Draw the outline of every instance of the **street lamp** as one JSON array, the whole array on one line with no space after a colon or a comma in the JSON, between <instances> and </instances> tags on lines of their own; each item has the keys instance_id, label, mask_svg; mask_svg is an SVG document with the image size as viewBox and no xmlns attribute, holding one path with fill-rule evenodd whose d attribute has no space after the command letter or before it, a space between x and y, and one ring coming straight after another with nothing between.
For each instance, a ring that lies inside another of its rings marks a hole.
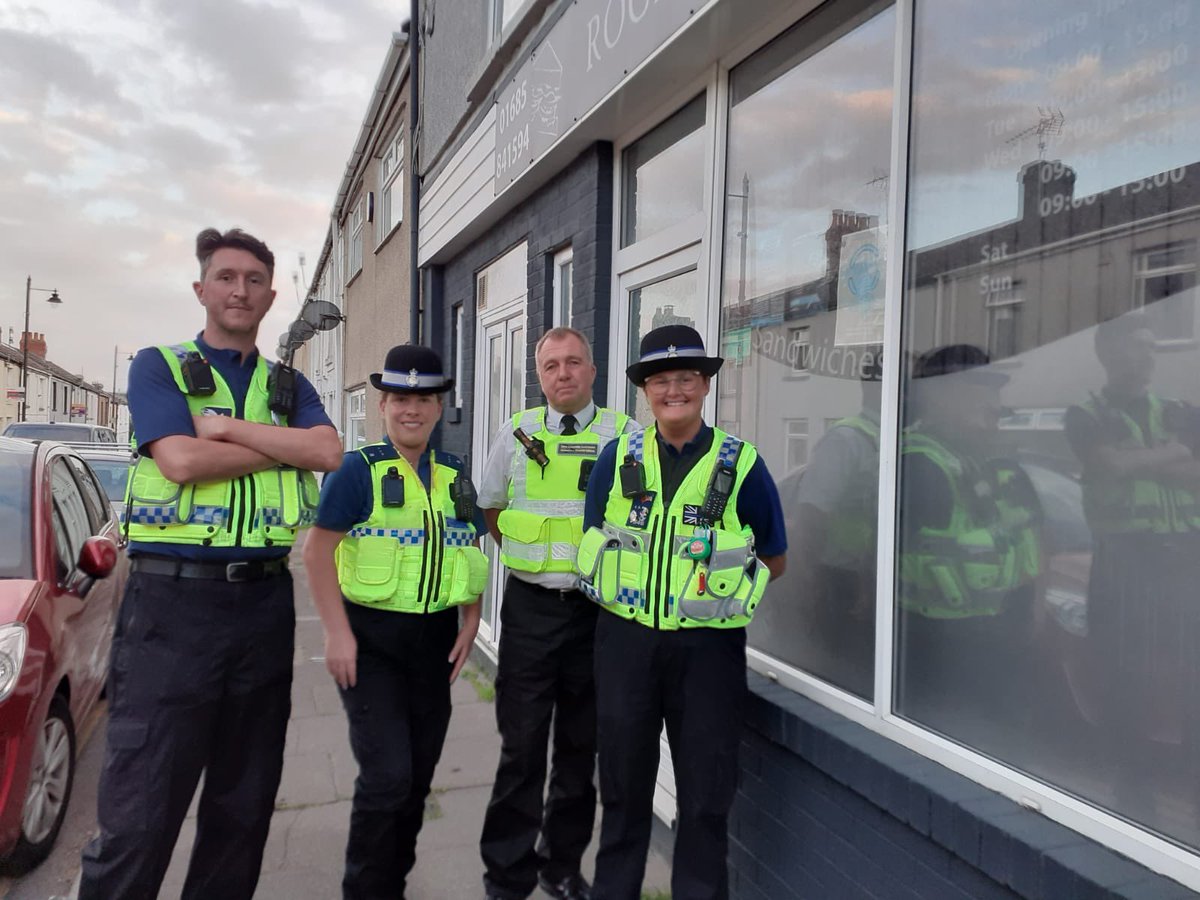
<instances>
[{"instance_id":1,"label":"street lamp","mask_svg":"<svg viewBox=\"0 0 1200 900\"><path fill-rule=\"evenodd\" d=\"M116 432L119 418L117 410L119 406L117 381L118 369L118 357L121 352L127 352L127 361L132 361L135 354L131 351L121 351L118 345L114 345L113 372L111 398L111 420L110 424Z\"/></svg>"},{"instance_id":2,"label":"street lamp","mask_svg":"<svg viewBox=\"0 0 1200 900\"><path fill-rule=\"evenodd\" d=\"M25 298L25 311L24 330L22 341L23 347L21 377L22 397L19 412L19 421L26 421L28 368L28 348L30 340L29 325L31 291L47 292L51 295L46 301L53 304L59 304L63 302L59 296L57 290L33 288L31 284L31 276L27 276Z\"/></svg>"}]
</instances>

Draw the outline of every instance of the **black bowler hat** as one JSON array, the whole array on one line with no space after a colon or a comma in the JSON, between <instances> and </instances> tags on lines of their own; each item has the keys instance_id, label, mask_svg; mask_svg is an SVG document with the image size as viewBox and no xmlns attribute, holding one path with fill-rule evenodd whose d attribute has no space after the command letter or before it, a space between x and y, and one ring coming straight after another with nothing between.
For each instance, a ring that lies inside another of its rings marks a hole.
<instances>
[{"instance_id":1,"label":"black bowler hat","mask_svg":"<svg viewBox=\"0 0 1200 900\"><path fill-rule=\"evenodd\" d=\"M640 360L626 368L628 379L636 386L642 386L649 376L665 371L684 369L698 371L707 376L715 374L723 364L723 358L707 356L701 337L695 329L685 325L674 324L652 329L640 341Z\"/></svg>"},{"instance_id":2,"label":"black bowler hat","mask_svg":"<svg viewBox=\"0 0 1200 900\"><path fill-rule=\"evenodd\" d=\"M446 392L454 386L454 380L445 376L442 360L439 354L431 348L409 344L394 346L386 356L384 372L369 375L372 385L381 391L395 393L430 394Z\"/></svg>"}]
</instances>

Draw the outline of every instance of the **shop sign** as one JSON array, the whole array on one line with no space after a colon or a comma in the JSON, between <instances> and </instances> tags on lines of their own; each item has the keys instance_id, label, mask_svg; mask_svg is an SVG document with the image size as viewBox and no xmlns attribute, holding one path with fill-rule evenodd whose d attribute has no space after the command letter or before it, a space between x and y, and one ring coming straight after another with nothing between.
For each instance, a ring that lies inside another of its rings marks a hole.
<instances>
[{"instance_id":1,"label":"shop sign","mask_svg":"<svg viewBox=\"0 0 1200 900\"><path fill-rule=\"evenodd\" d=\"M497 104L494 192L500 193L654 51L694 14L696 0L579 0L570 6L501 92Z\"/></svg>"}]
</instances>

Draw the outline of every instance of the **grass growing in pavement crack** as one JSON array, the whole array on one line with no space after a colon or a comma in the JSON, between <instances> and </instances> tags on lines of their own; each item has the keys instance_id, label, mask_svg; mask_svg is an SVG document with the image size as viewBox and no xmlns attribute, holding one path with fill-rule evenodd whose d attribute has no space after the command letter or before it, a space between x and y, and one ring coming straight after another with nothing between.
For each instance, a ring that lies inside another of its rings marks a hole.
<instances>
[{"instance_id":1,"label":"grass growing in pavement crack","mask_svg":"<svg viewBox=\"0 0 1200 900\"><path fill-rule=\"evenodd\" d=\"M641 900L671 900L669 892L656 890L651 892L643 892L641 895Z\"/></svg>"},{"instance_id":2,"label":"grass growing in pavement crack","mask_svg":"<svg viewBox=\"0 0 1200 900\"><path fill-rule=\"evenodd\" d=\"M439 796L445 792L446 788L433 788L427 798L423 818L424 821L431 821L439 819L443 817L444 813L439 801Z\"/></svg>"},{"instance_id":3,"label":"grass growing in pavement crack","mask_svg":"<svg viewBox=\"0 0 1200 900\"><path fill-rule=\"evenodd\" d=\"M466 666L461 673L462 677L472 684L480 700L484 702L493 702L495 698L494 682L479 670L471 666Z\"/></svg>"}]
</instances>

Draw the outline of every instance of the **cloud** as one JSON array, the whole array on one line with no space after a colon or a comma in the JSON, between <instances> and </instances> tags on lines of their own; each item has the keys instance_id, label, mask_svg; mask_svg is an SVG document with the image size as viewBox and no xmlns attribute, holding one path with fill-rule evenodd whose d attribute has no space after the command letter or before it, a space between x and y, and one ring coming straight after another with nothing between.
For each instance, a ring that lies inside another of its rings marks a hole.
<instances>
[{"instance_id":1,"label":"cloud","mask_svg":"<svg viewBox=\"0 0 1200 900\"><path fill-rule=\"evenodd\" d=\"M220 0L192 5L156 0L72 0L71 4L0 5L0 221L0 334L21 330L26 274L40 287L58 288L65 303L59 309L32 301L31 329L46 332L52 358L65 368L110 383L114 345L124 350L194 335L204 320L192 293L194 236L201 228L243 226L267 240L279 260L276 306L261 328L261 347L268 353L298 309L291 277L301 251L316 259L324 237L331 203L393 31L401 24L393 4L374 0L292 0L269 3Z\"/></svg>"}]
</instances>

